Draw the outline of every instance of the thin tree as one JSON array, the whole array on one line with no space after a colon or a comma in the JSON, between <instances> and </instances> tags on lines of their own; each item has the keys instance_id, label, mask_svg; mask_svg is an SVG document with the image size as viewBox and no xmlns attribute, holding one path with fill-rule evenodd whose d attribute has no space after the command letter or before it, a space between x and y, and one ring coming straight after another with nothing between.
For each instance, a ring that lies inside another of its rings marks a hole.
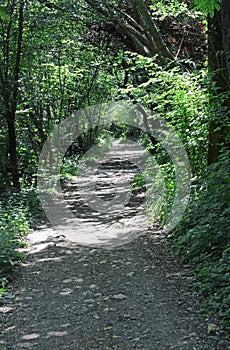
<instances>
[{"instance_id":1,"label":"thin tree","mask_svg":"<svg viewBox=\"0 0 230 350\"><path fill-rule=\"evenodd\" d=\"M16 129L15 125L16 113L18 102L19 82L21 66L22 45L23 35L24 11L24 0L19 0L21 1L11 3L8 9L9 18L6 27L5 35L3 37L5 38L1 46L3 63L0 72L0 83L4 108L4 113L8 130L8 143L9 167L12 178L12 183L15 188L20 188L16 140ZM12 41L13 34L16 29L16 38L14 44ZM17 23L15 29L15 11L17 11Z\"/></svg>"}]
</instances>

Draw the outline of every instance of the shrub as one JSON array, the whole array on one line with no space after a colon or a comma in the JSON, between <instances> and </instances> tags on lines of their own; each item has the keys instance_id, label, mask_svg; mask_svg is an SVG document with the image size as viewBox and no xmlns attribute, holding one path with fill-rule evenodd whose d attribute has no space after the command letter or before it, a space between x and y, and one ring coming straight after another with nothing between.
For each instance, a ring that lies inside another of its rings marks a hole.
<instances>
[{"instance_id":1,"label":"shrub","mask_svg":"<svg viewBox=\"0 0 230 350\"><path fill-rule=\"evenodd\" d=\"M9 200L8 198L7 203L4 199L0 203L0 285L4 286L4 282L8 279L12 271L12 267L24 256L16 250L22 245L22 237L27 233L29 229L29 225L27 212L20 203L16 204L17 200L13 197Z\"/></svg>"},{"instance_id":2,"label":"shrub","mask_svg":"<svg viewBox=\"0 0 230 350\"><path fill-rule=\"evenodd\" d=\"M229 296L230 286L230 236L229 232L230 222L230 177L229 173L230 159L230 153L229 151L222 155L217 163L210 166L205 177L197 181L190 205L183 219L176 229L173 233L175 250L178 255L182 256L185 262L192 264L197 275L197 279L196 284L199 290L205 297L204 308L219 315L225 326L230 327L230 300Z\"/></svg>"}]
</instances>

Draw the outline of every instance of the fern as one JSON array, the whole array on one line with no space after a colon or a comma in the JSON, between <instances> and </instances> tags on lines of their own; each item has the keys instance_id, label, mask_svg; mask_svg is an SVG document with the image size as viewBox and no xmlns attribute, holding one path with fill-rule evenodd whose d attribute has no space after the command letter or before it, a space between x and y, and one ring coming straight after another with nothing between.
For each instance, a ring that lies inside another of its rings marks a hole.
<instances>
[{"instance_id":1,"label":"fern","mask_svg":"<svg viewBox=\"0 0 230 350\"><path fill-rule=\"evenodd\" d=\"M214 11L220 9L220 4L221 0L194 0L195 8L198 10L202 11L205 15L210 15L212 18L214 15Z\"/></svg>"}]
</instances>

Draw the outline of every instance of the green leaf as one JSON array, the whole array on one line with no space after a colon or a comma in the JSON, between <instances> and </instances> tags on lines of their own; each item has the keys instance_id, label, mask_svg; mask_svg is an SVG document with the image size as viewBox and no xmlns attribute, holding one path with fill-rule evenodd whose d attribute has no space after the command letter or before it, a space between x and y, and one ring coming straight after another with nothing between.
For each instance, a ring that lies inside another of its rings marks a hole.
<instances>
[{"instance_id":1,"label":"green leaf","mask_svg":"<svg viewBox=\"0 0 230 350\"><path fill-rule=\"evenodd\" d=\"M6 9L1 5L0 6L0 18L3 20L7 20L8 22L9 18L9 14L8 16Z\"/></svg>"},{"instance_id":2,"label":"green leaf","mask_svg":"<svg viewBox=\"0 0 230 350\"><path fill-rule=\"evenodd\" d=\"M220 1L222 0L194 0L195 8L201 11L206 15L210 15L212 18L214 15L214 11L220 9Z\"/></svg>"}]
</instances>

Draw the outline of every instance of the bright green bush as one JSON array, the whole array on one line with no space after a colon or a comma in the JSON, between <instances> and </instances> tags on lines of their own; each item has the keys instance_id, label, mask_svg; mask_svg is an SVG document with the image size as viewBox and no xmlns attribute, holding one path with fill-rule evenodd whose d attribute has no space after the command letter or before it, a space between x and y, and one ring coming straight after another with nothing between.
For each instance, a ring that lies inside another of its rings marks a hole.
<instances>
[{"instance_id":1,"label":"bright green bush","mask_svg":"<svg viewBox=\"0 0 230 350\"><path fill-rule=\"evenodd\" d=\"M147 208L148 220L151 222L159 222L164 225L172 207L175 195L176 187L176 182L174 169L173 164L169 162L164 163L153 166L147 167L147 177L151 180L147 186L148 187ZM155 158L160 158L159 156Z\"/></svg>"},{"instance_id":2,"label":"bright green bush","mask_svg":"<svg viewBox=\"0 0 230 350\"><path fill-rule=\"evenodd\" d=\"M120 89L121 97L130 97L152 111L155 116L168 122L178 134L188 154L190 161L191 169L194 176L202 174L206 168L207 164L208 131L209 113L209 98L207 72L205 70L189 72L183 72L178 68L167 70L157 65L154 58L149 58L134 54L130 54L126 60L130 67L128 70L131 76L138 77L142 82L137 85L136 81L131 82L125 89Z\"/></svg>"}]
</instances>

